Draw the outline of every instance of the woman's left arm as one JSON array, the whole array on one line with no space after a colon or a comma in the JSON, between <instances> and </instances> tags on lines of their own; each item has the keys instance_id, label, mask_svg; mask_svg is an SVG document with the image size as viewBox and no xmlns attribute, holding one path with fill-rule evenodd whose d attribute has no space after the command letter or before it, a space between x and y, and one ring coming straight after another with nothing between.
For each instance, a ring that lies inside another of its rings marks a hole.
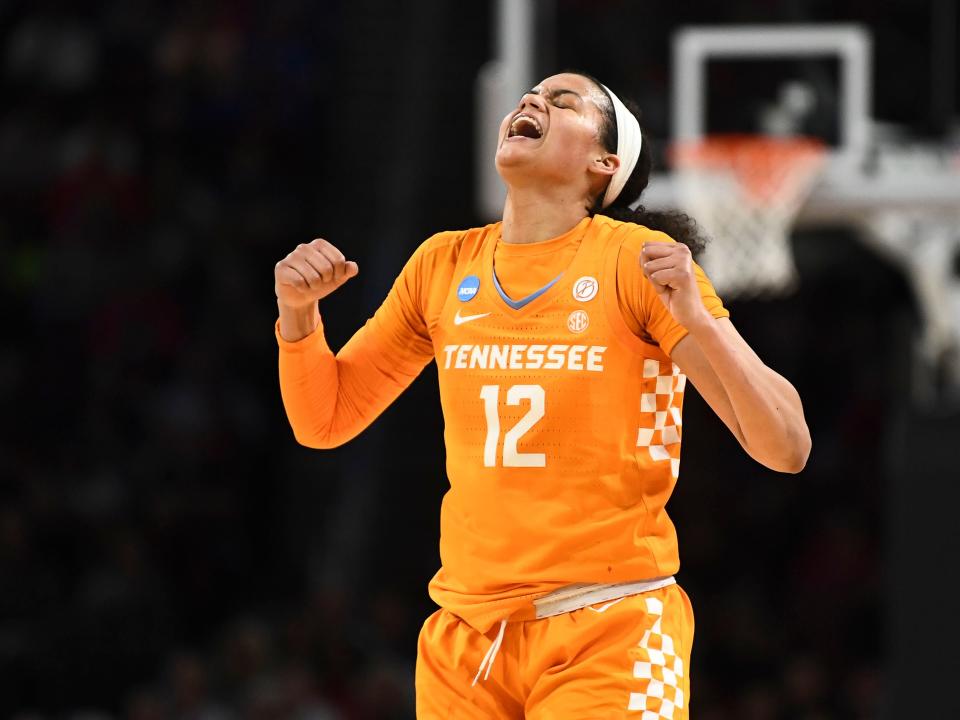
<instances>
[{"instance_id":1,"label":"woman's left arm","mask_svg":"<svg viewBox=\"0 0 960 720\"><path fill-rule=\"evenodd\" d=\"M670 313L689 333L672 348L671 356L714 411L728 427L751 457L773 470L795 473L803 469L811 449L811 438L804 418L801 400L792 384L764 364L727 318L715 319L703 306L690 250L681 243L646 242L643 247L640 260L643 272Z\"/></svg>"}]
</instances>

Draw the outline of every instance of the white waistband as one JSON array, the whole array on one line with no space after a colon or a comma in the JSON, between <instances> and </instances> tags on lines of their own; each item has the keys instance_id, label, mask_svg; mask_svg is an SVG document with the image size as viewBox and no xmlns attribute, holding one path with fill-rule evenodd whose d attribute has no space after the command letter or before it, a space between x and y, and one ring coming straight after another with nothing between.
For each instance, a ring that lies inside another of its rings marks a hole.
<instances>
[{"instance_id":1,"label":"white waistband","mask_svg":"<svg viewBox=\"0 0 960 720\"><path fill-rule=\"evenodd\" d=\"M580 609L599 602L618 599L659 589L676 583L674 575L665 577L639 581L630 581L612 584L581 584L564 586L533 601L537 619L545 618Z\"/></svg>"},{"instance_id":2,"label":"white waistband","mask_svg":"<svg viewBox=\"0 0 960 720\"><path fill-rule=\"evenodd\" d=\"M564 586L534 601L537 619L549 617L580 609L599 602L614 600L647 592L675 584L674 575L642 581L631 581L613 584L577 584ZM476 685L482 673L485 681L488 677L501 645L508 620L502 618L497 636L487 651L473 680L472 685Z\"/></svg>"}]
</instances>

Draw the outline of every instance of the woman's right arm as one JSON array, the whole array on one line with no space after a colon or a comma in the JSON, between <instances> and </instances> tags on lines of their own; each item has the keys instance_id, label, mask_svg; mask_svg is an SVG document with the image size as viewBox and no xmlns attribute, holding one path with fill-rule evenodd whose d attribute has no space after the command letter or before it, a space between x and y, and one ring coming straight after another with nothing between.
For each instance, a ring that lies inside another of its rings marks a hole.
<instances>
[{"instance_id":1,"label":"woman's right arm","mask_svg":"<svg viewBox=\"0 0 960 720\"><path fill-rule=\"evenodd\" d=\"M278 344L281 393L287 415L297 441L312 448L331 448L348 441L364 429L411 383L433 356L432 347L419 307L416 255L407 265L380 309L335 356L324 339L318 301L359 273L356 263L346 260L341 252L323 239L299 246L275 266L275 285L279 314L276 330Z\"/></svg>"}]
</instances>

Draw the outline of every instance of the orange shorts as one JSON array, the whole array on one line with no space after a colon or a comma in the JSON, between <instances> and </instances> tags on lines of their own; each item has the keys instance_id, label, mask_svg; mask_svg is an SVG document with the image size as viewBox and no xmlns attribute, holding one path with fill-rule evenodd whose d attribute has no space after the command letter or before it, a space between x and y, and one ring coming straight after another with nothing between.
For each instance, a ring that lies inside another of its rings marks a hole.
<instances>
[{"instance_id":1,"label":"orange shorts","mask_svg":"<svg viewBox=\"0 0 960 720\"><path fill-rule=\"evenodd\" d=\"M691 603L679 585L673 584L664 588L601 603L556 616L523 622L508 622L488 677L473 681L500 629L498 624L484 636L447 610L439 609L426 620L419 637L416 670L416 707L418 720L460 719L465 720L601 720L625 718L686 720L689 715L689 664L694 625Z\"/></svg>"}]
</instances>

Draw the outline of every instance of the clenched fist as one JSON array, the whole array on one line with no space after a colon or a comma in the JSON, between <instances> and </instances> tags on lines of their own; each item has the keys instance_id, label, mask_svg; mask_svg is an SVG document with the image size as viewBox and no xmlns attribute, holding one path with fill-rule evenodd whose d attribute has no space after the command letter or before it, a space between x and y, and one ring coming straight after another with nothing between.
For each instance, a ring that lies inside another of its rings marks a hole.
<instances>
[{"instance_id":1,"label":"clenched fist","mask_svg":"<svg viewBox=\"0 0 960 720\"><path fill-rule=\"evenodd\" d=\"M698 322L703 322L711 318L702 301L691 253L687 246L678 242L646 242L642 247L640 260L643 273L649 279L662 302L677 321L689 329Z\"/></svg>"},{"instance_id":2,"label":"clenched fist","mask_svg":"<svg viewBox=\"0 0 960 720\"><path fill-rule=\"evenodd\" d=\"M280 305L292 309L299 309L307 307L333 292L351 278L358 274L358 266L356 262L346 260L344 255L334 246L325 240L318 238L306 244L301 244L275 266L275 291Z\"/></svg>"}]
</instances>

